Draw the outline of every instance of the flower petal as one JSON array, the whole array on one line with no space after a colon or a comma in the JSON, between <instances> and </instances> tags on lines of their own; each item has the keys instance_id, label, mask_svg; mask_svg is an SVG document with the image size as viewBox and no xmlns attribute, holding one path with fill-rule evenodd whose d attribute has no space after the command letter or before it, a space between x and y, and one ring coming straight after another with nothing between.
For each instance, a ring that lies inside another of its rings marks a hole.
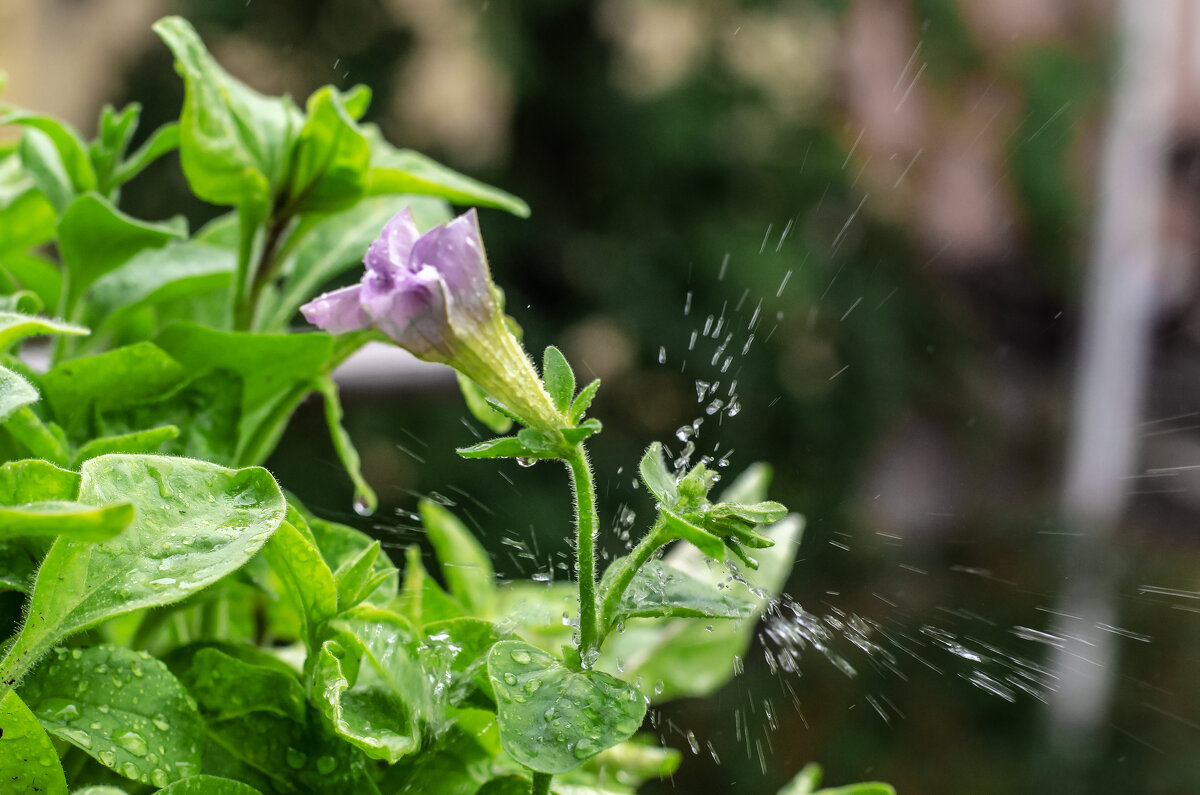
<instances>
[{"instance_id":1,"label":"flower petal","mask_svg":"<svg viewBox=\"0 0 1200 795\"><path fill-rule=\"evenodd\" d=\"M354 285L323 294L300 307L300 311L308 321L322 329L334 334L367 329L373 325L370 316L364 311L361 301L361 285Z\"/></svg>"},{"instance_id":2,"label":"flower petal","mask_svg":"<svg viewBox=\"0 0 1200 795\"><path fill-rule=\"evenodd\" d=\"M419 235L410 207L405 207L386 223L380 235L370 246L364 258L364 263L369 270L382 273L395 268L410 268L410 257L413 246Z\"/></svg>"},{"instance_id":3,"label":"flower petal","mask_svg":"<svg viewBox=\"0 0 1200 795\"><path fill-rule=\"evenodd\" d=\"M440 275L452 300L450 322L464 332L469 334L469 329L497 312L476 213L473 208L444 227L436 227L420 237L411 248L410 266L413 271L428 266L434 268Z\"/></svg>"},{"instance_id":4,"label":"flower petal","mask_svg":"<svg viewBox=\"0 0 1200 795\"><path fill-rule=\"evenodd\" d=\"M415 273L405 270L384 278L368 272L363 281L363 306L377 328L398 344L419 357L434 360L443 360L453 355L453 341L446 317L446 298L444 286L436 271L430 267Z\"/></svg>"}]
</instances>

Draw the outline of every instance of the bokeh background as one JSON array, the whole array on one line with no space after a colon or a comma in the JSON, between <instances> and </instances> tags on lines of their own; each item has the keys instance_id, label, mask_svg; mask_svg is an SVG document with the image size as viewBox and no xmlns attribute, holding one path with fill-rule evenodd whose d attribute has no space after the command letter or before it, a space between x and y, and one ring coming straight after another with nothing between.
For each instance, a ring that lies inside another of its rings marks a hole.
<instances>
[{"instance_id":1,"label":"bokeh background","mask_svg":"<svg viewBox=\"0 0 1200 795\"><path fill-rule=\"evenodd\" d=\"M532 350L559 343L582 376L605 381L595 408L606 429L593 445L610 554L621 552L620 529L646 523L651 507L631 479L647 442L687 436L728 475L759 459L775 465L772 495L807 516L808 527L787 593L812 616L825 649L788 647L788 612L750 650L743 675L711 698L671 703L657 712L655 731L686 755L681 772L648 793L772 793L808 760L825 764L828 784L880 777L904 793L1200 793L1200 325L1196 244L1200 236L1200 8L1190 0L1150 0L1135 7L1161 39L1157 72L1120 69L1119 47L1138 22L1095 0L0 0L0 65L9 73L6 101L65 116L90 135L101 103L142 102L146 130L178 113L183 89L149 23L168 12L187 15L228 70L260 90L303 97L322 84L368 84L376 96L369 115L391 139L522 196L534 209L528 221L489 211L481 218L493 268ZM344 381L348 425L383 504L374 518L357 518L316 406L304 407L270 465L281 481L325 514L366 528L395 548L422 538L409 515L419 495L437 492L471 520L505 576L562 575L570 519L563 472L458 460L451 451L479 435L447 375L403 369ZM1104 178L1121 77L1132 73L1135 97L1166 96L1161 139L1149 128L1150 193ZM167 158L126 190L124 209L151 219L184 212L196 226L217 211L189 198L176 160ZM1104 225L1146 209L1147 195L1161 208L1147 231L1152 260L1112 258L1118 311L1108 312L1088 276L1104 266ZM1118 334L1135 354L1099 347L1110 381L1087 380L1084 350L1125 321L1126 307L1145 320ZM1068 474L1109 459L1118 476L1079 496ZM1083 407L1113 400L1134 413L1088 422ZM1146 297L1120 291L1123 268L1151 285ZM798 672L777 669L783 647L800 652Z\"/></svg>"}]
</instances>

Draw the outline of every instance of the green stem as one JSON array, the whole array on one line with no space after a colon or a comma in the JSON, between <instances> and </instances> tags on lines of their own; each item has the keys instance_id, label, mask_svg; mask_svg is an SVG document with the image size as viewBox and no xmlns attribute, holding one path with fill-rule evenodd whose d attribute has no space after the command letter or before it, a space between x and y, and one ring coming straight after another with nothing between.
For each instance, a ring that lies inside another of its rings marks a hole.
<instances>
[{"instance_id":1,"label":"green stem","mask_svg":"<svg viewBox=\"0 0 1200 795\"><path fill-rule=\"evenodd\" d=\"M582 444L577 444L565 460L571 472L575 500L577 539L577 574L580 610L579 627L579 654L585 668L589 668L599 651L599 638L597 632L595 538L598 527L593 474Z\"/></svg>"},{"instance_id":2,"label":"green stem","mask_svg":"<svg viewBox=\"0 0 1200 795\"><path fill-rule=\"evenodd\" d=\"M534 772L532 778L531 795L549 795L552 776L551 774L541 773Z\"/></svg>"},{"instance_id":3,"label":"green stem","mask_svg":"<svg viewBox=\"0 0 1200 795\"><path fill-rule=\"evenodd\" d=\"M661 548L674 539L661 516L628 556L619 559L611 564L613 572L605 575L610 584L604 592L599 614L599 641L602 645L604 639L611 630L614 623L613 617L627 588L636 574L649 559Z\"/></svg>"},{"instance_id":4,"label":"green stem","mask_svg":"<svg viewBox=\"0 0 1200 795\"><path fill-rule=\"evenodd\" d=\"M242 207L238 208L239 236L238 257L231 290L230 316L234 330L245 330L248 326L250 318L246 316L246 297L255 240L257 236L259 224L248 208Z\"/></svg>"}]
</instances>

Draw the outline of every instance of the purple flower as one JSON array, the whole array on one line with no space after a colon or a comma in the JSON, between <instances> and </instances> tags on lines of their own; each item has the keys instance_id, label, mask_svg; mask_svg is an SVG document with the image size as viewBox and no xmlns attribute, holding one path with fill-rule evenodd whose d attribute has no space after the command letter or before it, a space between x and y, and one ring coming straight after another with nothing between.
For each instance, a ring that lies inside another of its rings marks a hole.
<instances>
[{"instance_id":1,"label":"purple flower","mask_svg":"<svg viewBox=\"0 0 1200 795\"><path fill-rule=\"evenodd\" d=\"M421 359L449 364L470 378L532 426L558 427L564 424L522 348L506 326L491 280L475 210L471 210L448 223L420 235L408 207L389 220L364 257L365 272L359 284L320 295L300 308L308 321L333 334L375 328Z\"/></svg>"},{"instance_id":2,"label":"purple flower","mask_svg":"<svg viewBox=\"0 0 1200 795\"><path fill-rule=\"evenodd\" d=\"M300 308L310 322L334 334L375 327L420 358L447 362L455 356L457 343L500 312L492 292L485 254L474 209L420 236L410 210L406 207L386 224L380 237L370 246L364 258L366 269L360 284L327 293Z\"/></svg>"}]
</instances>

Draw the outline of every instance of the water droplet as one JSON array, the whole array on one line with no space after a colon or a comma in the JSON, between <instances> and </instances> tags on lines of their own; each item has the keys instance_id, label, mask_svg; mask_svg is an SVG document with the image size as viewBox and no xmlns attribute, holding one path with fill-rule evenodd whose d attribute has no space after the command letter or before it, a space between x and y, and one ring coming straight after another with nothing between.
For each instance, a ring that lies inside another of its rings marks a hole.
<instances>
[{"instance_id":1,"label":"water droplet","mask_svg":"<svg viewBox=\"0 0 1200 795\"><path fill-rule=\"evenodd\" d=\"M121 773L126 777L132 779L136 779L139 773L139 769L137 765L130 761L126 761L121 766Z\"/></svg>"},{"instance_id":2,"label":"water droplet","mask_svg":"<svg viewBox=\"0 0 1200 795\"><path fill-rule=\"evenodd\" d=\"M599 742L586 738L581 738L573 749L573 753L576 758L581 760L586 759L600 752L604 747Z\"/></svg>"},{"instance_id":3,"label":"water droplet","mask_svg":"<svg viewBox=\"0 0 1200 795\"><path fill-rule=\"evenodd\" d=\"M150 778L153 785L161 788L166 786L171 781L164 770L155 768L151 773Z\"/></svg>"},{"instance_id":4,"label":"water droplet","mask_svg":"<svg viewBox=\"0 0 1200 795\"><path fill-rule=\"evenodd\" d=\"M532 467L536 463L536 459L531 458L527 457L519 457L516 459L519 466L527 468Z\"/></svg>"},{"instance_id":5,"label":"water droplet","mask_svg":"<svg viewBox=\"0 0 1200 795\"><path fill-rule=\"evenodd\" d=\"M517 678L514 674L510 673L505 673L503 677L505 682L509 685L517 685Z\"/></svg>"},{"instance_id":6,"label":"water droplet","mask_svg":"<svg viewBox=\"0 0 1200 795\"><path fill-rule=\"evenodd\" d=\"M112 738L116 744L135 756L141 757L146 755L148 749L146 741L140 734L132 731L127 731Z\"/></svg>"},{"instance_id":7,"label":"water droplet","mask_svg":"<svg viewBox=\"0 0 1200 795\"><path fill-rule=\"evenodd\" d=\"M713 415L724 407L724 401L718 398L710 402L705 408L706 414Z\"/></svg>"},{"instance_id":8,"label":"water droplet","mask_svg":"<svg viewBox=\"0 0 1200 795\"><path fill-rule=\"evenodd\" d=\"M286 749L285 758L288 765L294 769L300 769L304 767L307 762L307 756L304 752L294 748L290 747Z\"/></svg>"},{"instance_id":9,"label":"water droplet","mask_svg":"<svg viewBox=\"0 0 1200 795\"><path fill-rule=\"evenodd\" d=\"M661 680L657 680L654 685L653 690L655 695L660 695L664 692L665 688L665 683Z\"/></svg>"},{"instance_id":10,"label":"water droplet","mask_svg":"<svg viewBox=\"0 0 1200 795\"><path fill-rule=\"evenodd\" d=\"M328 755L324 755L319 757L316 764L318 772L322 775L330 775L337 766L337 760L333 757Z\"/></svg>"},{"instance_id":11,"label":"water droplet","mask_svg":"<svg viewBox=\"0 0 1200 795\"><path fill-rule=\"evenodd\" d=\"M353 503L353 509L357 515L366 517L374 514L375 510L375 506L372 501L367 496L360 494L356 494Z\"/></svg>"},{"instance_id":12,"label":"water droplet","mask_svg":"<svg viewBox=\"0 0 1200 795\"><path fill-rule=\"evenodd\" d=\"M511 658L516 662L523 665L531 662L531 656L528 651L518 649L511 652Z\"/></svg>"},{"instance_id":13,"label":"water droplet","mask_svg":"<svg viewBox=\"0 0 1200 795\"><path fill-rule=\"evenodd\" d=\"M166 731L170 729L170 725L166 718L163 714L159 713L154 715L152 719L153 724L161 731Z\"/></svg>"},{"instance_id":14,"label":"water droplet","mask_svg":"<svg viewBox=\"0 0 1200 795\"><path fill-rule=\"evenodd\" d=\"M85 749L90 748L92 743L90 736L85 732L80 730L67 728L59 728L56 733L66 739L78 746Z\"/></svg>"},{"instance_id":15,"label":"water droplet","mask_svg":"<svg viewBox=\"0 0 1200 795\"><path fill-rule=\"evenodd\" d=\"M698 754L700 749L696 738L693 731L689 730L686 733L686 739L693 754Z\"/></svg>"},{"instance_id":16,"label":"water droplet","mask_svg":"<svg viewBox=\"0 0 1200 795\"><path fill-rule=\"evenodd\" d=\"M665 364L667 359L666 353L665 346L660 346L658 353L658 364Z\"/></svg>"},{"instance_id":17,"label":"water droplet","mask_svg":"<svg viewBox=\"0 0 1200 795\"><path fill-rule=\"evenodd\" d=\"M111 750L99 751L98 757L99 761L106 766L112 768L115 764L116 759L115 755Z\"/></svg>"},{"instance_id":18,"label":"water droplet","mask_svg":"<svg viewBox=\"0 0 1200 795\"><path fill-rule=\"evenodd\" d=\"M524 687L527 692L531 694L535 693L541 686L541 680L537 679L528 679L525 684Z\"/></svg>"}]
</instances>

